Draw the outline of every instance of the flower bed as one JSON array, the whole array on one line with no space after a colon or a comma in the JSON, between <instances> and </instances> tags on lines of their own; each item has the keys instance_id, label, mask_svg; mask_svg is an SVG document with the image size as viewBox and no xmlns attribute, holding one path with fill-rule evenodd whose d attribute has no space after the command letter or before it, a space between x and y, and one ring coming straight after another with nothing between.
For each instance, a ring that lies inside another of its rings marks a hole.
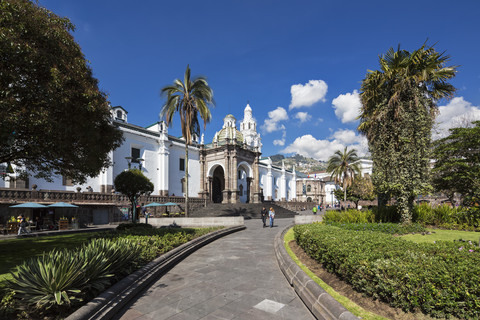
<instances>
[{"instance_id":1,"label":"flower bed","mask_svg":"<svg viewBox=\"0 0 480 320\"><path fill-rule=\"evenodd\" d=\"M42 317L54 314L63 316L68 314L77 307L104 290L120 279L162 254L174 248L195 238L219 228L187 229L189 228L157 229L147 225L137 224L132 226L120 226L117 231L105 233L78 248L52 251L26 261L20 265L12 272L13 280L9 281L8 290L0 305L0 316L12 317L21 311L30 318Z\"/></svg>"},{"instance_id":2,"label":"flower bed","mask_svg":"<svg viewBox=\"0 0 480 320\"><path fill-rule=\"evenodd\" d=\"M454 317L469 319L480 317L480 251L478 247L468 243L438 242L434 244L417 244L380 232L348 230L336 227L319 224L299 225L294 227L295 238L297 242L312 258L321 263L330 272L334 273L352 285L357 291L362 292L374 298L383 300L392 306L401 308L405 311L411 312L419 310L434 317Z\"/></svg>"}]
</instances>

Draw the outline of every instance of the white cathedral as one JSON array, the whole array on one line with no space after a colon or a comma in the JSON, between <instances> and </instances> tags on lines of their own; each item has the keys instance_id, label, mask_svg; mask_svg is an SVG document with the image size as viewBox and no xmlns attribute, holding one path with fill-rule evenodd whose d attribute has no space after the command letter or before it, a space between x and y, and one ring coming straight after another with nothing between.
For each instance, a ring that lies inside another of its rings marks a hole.
<instances>
[{"instance_id":1,"label":"white cathedral","mask_svg":"<svg viewBox=\"0 0 480 320\"><path fill-rule=\"evenodd\" d=\"M223 127L216 133L211 143L205 143L203 136L189 147L189 196L203 198L217 203L260 202L264 200L291 201L296 199L297 189L295 168L275 167L269 158L261 158L262 145L260 135L257 131L257 123L253 117L251 108L248 104L244 110L244 117L238 130L235 117L230 114L225 117ZM166 123L162 121L145 128L128 123L126 110L119 106L112 108L113 123L123 132L124 140L122 145L109 154L113 165L100 172L97 177L88 179L84 185L76 185L64 177L55 177L53 181L49 182L31 177L29 181L11 180L0 180L0 188L21 188L28 189L35 184L39 190L89 191L107 193L112 192L114 178L121 172L130 167L140 168L155 186L152 195L173 196L185 196L185 144L183 139L169 135Z\"/></svg>"}]
</instances>

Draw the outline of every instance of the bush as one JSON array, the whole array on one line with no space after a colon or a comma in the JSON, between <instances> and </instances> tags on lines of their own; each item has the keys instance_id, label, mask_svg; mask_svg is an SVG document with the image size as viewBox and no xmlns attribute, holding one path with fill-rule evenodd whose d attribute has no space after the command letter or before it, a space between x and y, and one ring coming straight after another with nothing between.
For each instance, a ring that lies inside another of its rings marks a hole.
<instances>
[{"instance_id":1,"label":"bush","mask_svg":"<svg viewBox=\"0 0 480 320\"><path fill-rule=\"evenodd\" d=\"M480 226L480 209L475 207L465 207L455 208L445 204L434 208L429 203L423 203L414 207L413 216L413 221L426 225L435 225L441 227L450 229L471 230L477 230Z\"/></svg>"},{"instance_id":2,"label":"bush","mask_svg":"<svg viewBox=\"0 0 480 320\"><path fill-rule=\"evenodd\" d=\"M119 231L134 230L138 230L153 229L153 226L149 224L141 223L122 223L117 226L116 230Z\"/></svg>"},{"instance_id":3,"label":"bush","mask_svg":"<svg viewBox=\"0 0 480 320\"><path fill-rule=\"evenodd\" d=\"M430 204L426 203L422 203L419 205L415 205L413 209L412 217L412 221L426 225L434 225L435 223L435 216L433 210L433 209Z\"/></svg>"},{"instance_id":4,"label":"bush","mask_svg":"<svg viewBox=\"0 0 480 320\"><path fill-rule=\"evenodd\" d=\"M397 223L401 221L401 216L397 209L398 208L395 205L391 206L387 206L383 208L376 207L376 206L372 208L373 214L374 212L375 220L376 222L389 223Z\"/></svg>"},{"instance_id":5,"label":"bush","mask_svg":"<svg viewBox=\"0 0 480 320\"><path fill-rule=\"evenodd\" d=\"M348 209L350 210L343 211L331 210L327 210L322 220L322 221L327 222L353 223L363 223L374 222L375 216L371 210L366 210L362 211L354 209Z\"/></svg>"},{"instance_id":6,"label":"bush","mask_svg":"<svg viewBox=\"0 0 480 320\"><path fill-rule=\"evenodd\" d=\"M361 231L372 231L385 233L395 235L401 235L411 233L417 233L426 231L425 227L419 224L412 224L404 225L392 223L350 223L330 222L326 222L327 225L333 226L348 230Z\"/></svg>"},{"instance_id":7,"label":"bush","mask_svg":"<svg viewBox=\"0 0 480 320\"><path fill-rule=\"evenodd\" d=\"M378 232L364 232L347 230L320 224L312 225L298 225L294 227L295 238L298 244L314 259L320 263L330 272L334 273L352 285L356 290L409 312L421 311L433 317L456 317L466 319L480 318L480 248L468 243L441 242L434 244L419 244Z\"/></svg>"}]
</instances>

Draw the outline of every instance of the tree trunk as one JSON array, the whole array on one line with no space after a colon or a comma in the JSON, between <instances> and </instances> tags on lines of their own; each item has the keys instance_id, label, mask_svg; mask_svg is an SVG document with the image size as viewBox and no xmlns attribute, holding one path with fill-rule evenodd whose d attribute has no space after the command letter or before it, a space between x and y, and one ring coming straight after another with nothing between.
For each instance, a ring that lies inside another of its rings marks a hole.
<instances>
[{"instance_id":1,"label":"tree trunk","mask_svg":"<svg viewBox=\"0 0 480 320\"><path fill-rule=\"evenodd\" d=\"M189 190L188 170L188 145L186 142L185 147L185 217L188 217L189 215L189 194L188 196Z\"/></svg>"},{"instance_id":2,"label":"tree trunk","mask_svg":"<svg viewBox=\"0 0 480 320\"><path fill-rule=\"evenodd\" d=\"M136 223L136 200L135 198L131 200L132 212L132 223Z\"/></svg>"}]
</instances>

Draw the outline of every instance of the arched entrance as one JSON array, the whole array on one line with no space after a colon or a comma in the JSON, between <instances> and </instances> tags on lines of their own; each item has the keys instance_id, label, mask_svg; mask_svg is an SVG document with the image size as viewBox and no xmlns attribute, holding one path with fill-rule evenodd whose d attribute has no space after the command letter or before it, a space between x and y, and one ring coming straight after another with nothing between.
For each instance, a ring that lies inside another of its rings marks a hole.
<instances>
[{"instance_id":1,"label":"arched entrance","mask_svg":"<svg viewBox=\"0 0 480 320\"><path fill-rule=\"evenodd\" d=\"M212 186L212 201L215 203L221 203L223 200L223 192L222 192L225 188L225 177L223 168L221 166L217 166L214 171L213 173Z\"/></svg>"}]
</instances>

